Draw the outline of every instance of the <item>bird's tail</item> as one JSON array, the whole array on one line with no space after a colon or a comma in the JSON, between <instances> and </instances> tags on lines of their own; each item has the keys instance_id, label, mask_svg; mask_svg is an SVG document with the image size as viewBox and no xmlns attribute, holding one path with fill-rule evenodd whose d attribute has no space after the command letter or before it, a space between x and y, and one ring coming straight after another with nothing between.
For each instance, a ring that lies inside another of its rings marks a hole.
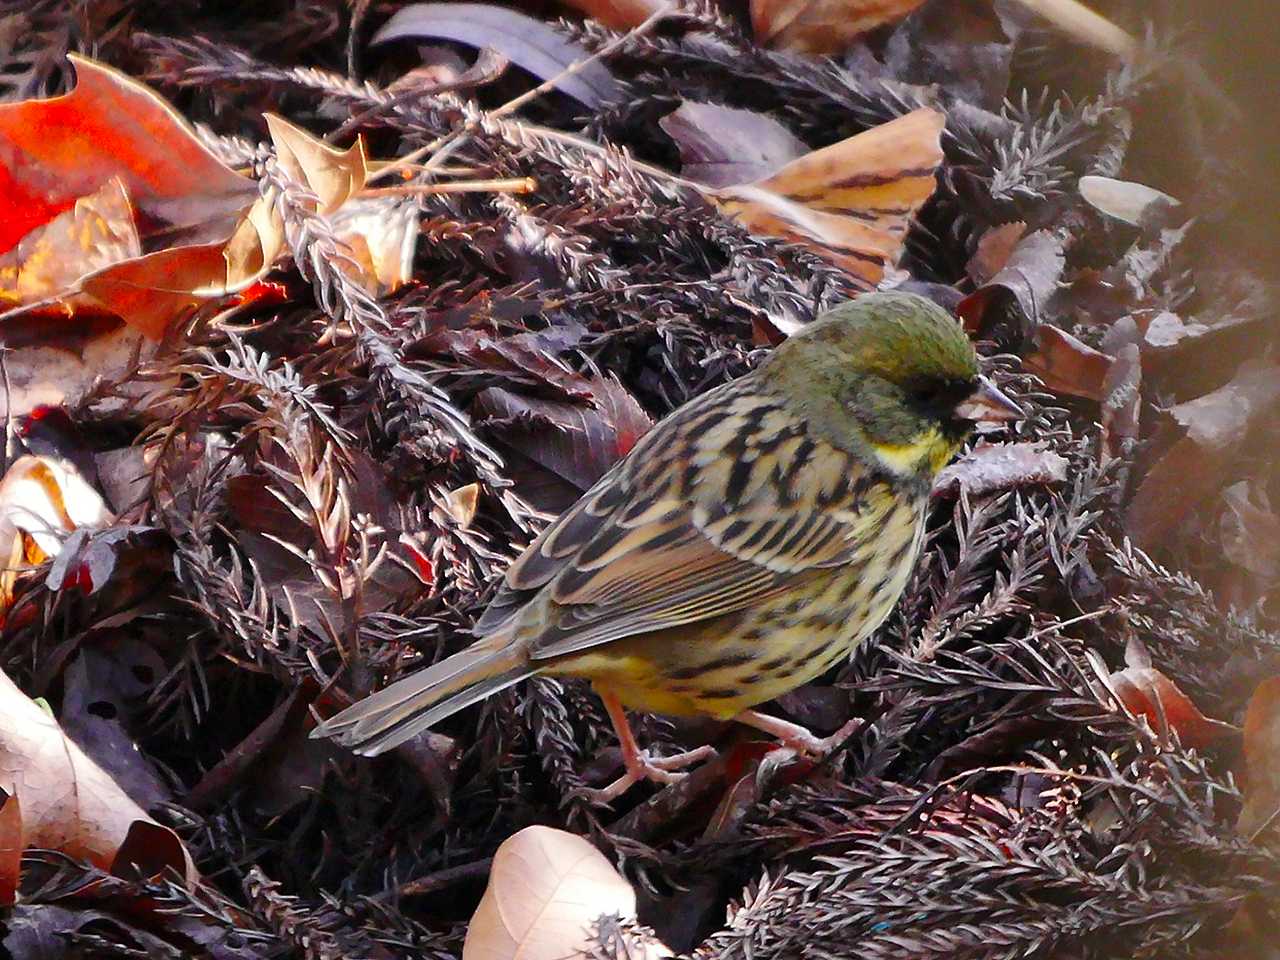
<instances>
[{"instance_id":1,"label":"bird's tail","mask_svg":"<svg viewBox=\"0 0 1280 960\"><path fill-rule=\"evenodd\" d=\"M398 681L347 708L316 727L311 734L313 738L330 737L364 756L375 756L397 746L440 720L535 673L524 651L510 642L498 647L486 638L432 666Z\"/></svg>"}]
</instances>

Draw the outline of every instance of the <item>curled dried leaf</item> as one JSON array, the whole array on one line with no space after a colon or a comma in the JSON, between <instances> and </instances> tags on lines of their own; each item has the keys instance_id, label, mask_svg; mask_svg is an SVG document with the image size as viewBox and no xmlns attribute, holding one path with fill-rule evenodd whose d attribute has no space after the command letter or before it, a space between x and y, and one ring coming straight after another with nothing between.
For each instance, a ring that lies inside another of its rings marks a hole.
<instances>
[{"instance_id":1,"label":"curled dried leaf","mask_svg":"<svg viewBox=\"0 0 1280 960\"><path fill-rule=\"evenodd\" d=\"M750 183L706 191L709 200L754 233L778 237L803 245L840 266L869 288L879 284L887 269L898 263L912 218L934 192L936 171L942 160L940 137L946 118L940 111L924 106L904 116L791 161L771 176Z\"/></svg>"},{"instance_id":2,"label":"curled dried leaf","mask_svg":"<svg viewBox=\"0 0 1280 960\"><path fill-rule=\"evenodd\" d=\"M843 52L855 38L885 24L900 19L922 4L925 0L751 0L750 11L754 34L759 43L777 49L821 55L834 55Z\"/></svg>"},{"instance_id":3,"label":"curled dried leaf","mask_svg":"<svg viewBox=\"0 0 1280 960\"><path fill-rule=\"evenodd\" d=\"M172 832L153 821L103 770L63 733L53 716L23 694L7 675L0 671L0 788L20 800L23 842L28 846L54 849L110 870L137 821L150 823L152 837L161 831L172 836ZM166 849L180 854L180 858L167 864L190 878L194 870L180 842L175 836Z\"/></svg>"},{"instance_id":4,"label":"curled dried leaf","mask_svg":"<svg viewBox=\"0 0 1280 960\"><path fill-rule=\"evenodd\" d=\"M1272 845L1280 844L1280 676L1267 678L1257 688L1249 702L1244 725L1244 749L1248 780L1244 806L1236 828L1241 835L1251 839L1264 834L1272 839Z\"/></svg>"},{"instance_id":5,"label":"curled dried leaf","mask_svg":"<svg viewBox=\"0 0 1280 960\"><path fill-rule=\"evenodd\" d=\"M1172 680L1152 665L1145 649L1135 637L1126 647L1126 668L1111 674L1107 682L1110 689L1131 713L1144 718L1157 731L1169 729L1177 732L1181 741L1188 746L1202 748L1239 733L1237 727L1204 716L1195 704Z\"/></svg>"},{"instance_id":6,"label":"curled dried leaf","mask_svg":"<svg viewBox=\"0 0 1280 960\"><path fill-rule=\"evenodd\" d=\"M533 826L519 831L501 844L494 857L488 886L469 926L463 949L463 960L557 960L585 952L590 942L589 930L601 915L634 918L636 911L635 891L598 850L582 837L549 827ZM670 952L650 945L645 957L667 956Z\"/></svg>"},{"instance_id":7,"label":"curled dried leaf","mask_svg":"<svg viewBox=\"0 0 1280 960\"><path fill-rule=\"evenodd\" d=\"M1048 324L1042 324L1035 330L1036 350L1022 359L1024 367L1038 376L1051 391L1101 401L1105 395L1105 386L1112 364L1112 358L1059 328Z\"/></svg>"}]
</instances>

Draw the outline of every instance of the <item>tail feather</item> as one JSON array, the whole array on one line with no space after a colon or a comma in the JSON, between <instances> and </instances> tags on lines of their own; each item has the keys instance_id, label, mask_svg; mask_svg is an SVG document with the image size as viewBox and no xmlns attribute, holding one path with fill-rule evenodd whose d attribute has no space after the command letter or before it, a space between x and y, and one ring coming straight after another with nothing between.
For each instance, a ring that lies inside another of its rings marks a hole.
<instances>
[{"instance_id":1,"label":"tail feather","mask_svg":"<svg viewBox=\"0 0 1280 960\"><path fill-rule=\"evenodd\" d=\"M476 645L394 683L342 711L315 728L311 737L330 737L364 756L375 756L404 742L448 716L535 673L523 651L508 645L496 648L482 641Z\"/></svg>"}]
</instances>

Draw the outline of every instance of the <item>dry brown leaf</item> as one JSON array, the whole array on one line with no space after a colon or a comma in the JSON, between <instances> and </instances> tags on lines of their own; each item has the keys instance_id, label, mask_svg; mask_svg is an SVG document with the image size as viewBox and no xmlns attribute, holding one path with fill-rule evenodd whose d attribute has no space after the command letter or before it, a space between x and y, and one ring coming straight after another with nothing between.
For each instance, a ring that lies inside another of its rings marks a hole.
<instances>
[{"instance_id":1,"label":"dry brown leaf","mask_svg":"<svg viewBox=\"0 0 1280 960\"><path fill-rule=\"evenodd\" d=\"M368 172L363 140L359 139L345 151L332 147L277 115L268 113L264 117L281 166L294 180L308 187L319 200L318 212L328 216L364 187Z\"/></svg>"},{"instance_id":2,"label":"dry brown leaf","mask_svg":"<svg viewBox=\"0 0 1280 960\"><path fill-rule=\"evenodd\" d=\"M568 4L607 26L620 30L626 30L639 25L668 4L665 0L564 0Z\"/></svg>"},{"instance_id":3,"label":"dry brown leaf","mask_svg":"<svg viewBox=\"0 0 1280 960\"><path fill-rule=\"evenodd\" d=\"M1270 363L1246 363L1229 384L1193 400L1173 406L1168 413L1187 432L1150 469L1128 505L1125 525L1139 544L1149 546L1158 542L1179 524L1191 509L1221 488L1240 449L1280 400L1280 370Z\"/></svg>"},{"instance_id":4,"label":"dry brown leaf","mask_svg":"<svg viewBox=\"0 0 1280 960\"><path fill-rule=\"evenodd\" d=\"M1272 509L1264 484L1245 480L1231 485L1224 490L1222 496L1224 507L1220 520L1222 550L1225 558L1240 567L1269 580L1280 576L1280 519Z\"/></svg>"},{"instance_id":5,"label":"dry brown leaf","mask_svg":"<svg viewBox=\"0 0 1280 960\"><path fill-rule=\"evenodd\" d=\"M589 930L602 913L633 919L636 914L635 891L594 846L580 836L543 826L531 826L520 831L503 842L495 854L487 888L467 930L462 960L558 960L582 954L589 943ZM664 948L645 951L644 957L671 956Z\"/></svg>"},{"instance_id":6,"label":"dry brown leaf","mask_svg":"<svg viewBox=\"0 0 1280 960\"><path fill-rule=\"evenodd\" d=\"M0 257L0 304L24 304L47 298L73 286L80 278L115 263L141 256L141 241L134 223L134 213L121 178L113 177L93 194L77 199L72 207L29 233L15 246Z\"/></svg>"},{"instance_id":7,"label":"dry brown leaf","mask_svg":"<svg viewBox=\"0 0 1280 960\"><path fill-rule=\"evenodd\" d=\"M0 672L0 787L20 801L24 845L57 850L110 870L135 821L155 822L119 788L117 784L63 732L53 717L19 690L6 673ZM183 850L183 862L169 864L190 877L194 869ZM156 830L172 832L155 823Z\"/></svg>"},{"instance_id":8,"label":"dry brown leaf","mask_svg":"<svg viewBox=\"0 0 1280 960\"><path fill-rule=\"evenodd\" d=\"M1038 376L1050 391L1101 401L1104 396L1104 388L1112 363L1112 358L1081 341L1069 333L1049 324L1041 324L1035 331L1037 349L1023 359L1023 367Z\"/></svg>"},{"instance_id":9,"label":"dry brown leaf","mask_svg":"<svg viewBox=\"0 0 1280 960\"><path fill-rule=\"evenodd\" d=\"M1065 265L1064 235L1059 231L1040 230L1020 238L1008 252L999 270L989 280L963 299L955 310L963 320L967 331L979 338L989 336L993 325L1016 307L1022 329L1032 329L1041 324L1045 306L1056 290Z\"/></svg>"},{"instance_id":10,"label":"dry brown leaf","mask_svg":"<svg viewBox=\"0 0 1280 960\"><path fill-rule=\"evenodd\" d=\"M843 52L855 38L884 24L899 20L922 4L924 0L751 0L750 7L752 25L755 37L760 44L776 49L820 55L835 55Z\"/></svg>"},{"instance_id":11,"label":"dry brown leaf","mask_svg":"<svg viewBox=\"0 0 1280 960\"><path fill-rule=\"evenodd\" d=\"M1145 718L1154 730L1172 729L1177 732L1182 743L1190 747L1203 748L1224 737L1233 736L1239 733L1236 727L1204 716L1191 699L1170 679L1153 665L1144 646L1135 638L1127 644L1125 653L1126 667L1109 675L1107 684L1115 695L1132 714Z\"/></svg>"},{"instance_id":12,"label":"dry brown leaf","mask_svg":"<svg viewBox=\"0 0 1280 960\"><path fill-rule=\"evenodd\" d=\"M1275 840L1280 841L1280 675L1263 681L1250 699L1244 725L1244 749L1248 780L1244 805L1236 828L1241 835L1251 839L1265 832Z\"/></svg>"},{"instance_id":13,"label":"dry brown leaf","mask_svg":"<svg viewBox=\"0 0 1280 960\"><path fill-rule=\"evenodd\" d=\"M966 267L966 271L976 287L981 287L991 282L1008 263L1015 249L1027 230L1027 224L1023 221L1015 221L991 227L984 233Z\"/></svg>"},{"instance_id":14,"label":"dry brown leaf","mask_svg":"<svg viewBox=\"0 0 1280 960\"><path fill-rule=\"evenodd\" d=\"M899 259L912 218L934 191L936 170L943 158L939 140L946 116L933 108L922 107L904 116L794 160L769 177L746 184L705 191L710 200L753 232L796 242L837 264L872 288Z\"/></svg>"}]
</instances>

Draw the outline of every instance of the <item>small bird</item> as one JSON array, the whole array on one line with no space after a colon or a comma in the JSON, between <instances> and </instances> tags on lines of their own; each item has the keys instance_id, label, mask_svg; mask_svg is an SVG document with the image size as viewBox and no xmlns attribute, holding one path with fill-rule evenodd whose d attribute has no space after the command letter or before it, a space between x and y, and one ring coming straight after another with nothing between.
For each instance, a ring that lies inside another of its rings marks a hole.
<instances>
[{"instance_id":1,"label":"small bird","mask_svg":"<svg viewBox=\"0 0 1280 960\"><path fill-rule=\"evenodd\" d=\"M956 321L928 299L905 293L875 293L834 308L788 339L751 373L693 399L663 420L521 554L473 630L480 638L466 649L383 689L318 726L312 736L330 736L367 756L382 753L457 711L533 675L586 677L600 695L619 737L626 773L595 795L608 802L642 779L671 782L680 768L712 754L710 746L659 759L639 749L623 709L731 719L762 729L800 752L821 755L832 745L800 726L752 709L811 680L845 657L886 619L906 585L922 546L926 506L934 476L959 450L975 421L1016 419L1021 410L981 375L975 350Z\"/></svg>"}]
</instances>

